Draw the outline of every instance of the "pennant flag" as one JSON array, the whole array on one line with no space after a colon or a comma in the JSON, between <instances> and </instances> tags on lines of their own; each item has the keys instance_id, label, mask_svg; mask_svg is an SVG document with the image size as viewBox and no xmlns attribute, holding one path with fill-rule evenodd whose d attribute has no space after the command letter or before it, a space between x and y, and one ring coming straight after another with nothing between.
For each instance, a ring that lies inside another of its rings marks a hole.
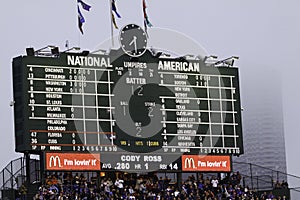
<instances>
[{"instance_id":1,"label":"pennant flag","mask_svg":"<svg viewBox=\"0 0 300 200\"><path fill-rule=\"evenodd\" d=\"M81 0L77 0L79 1L77 2L81 4L83 9L89 11L91 7L91 6L85 3Z\"/></svg>"},{"instance_id":2,"label":"pennant flag","mask_svg":"<svg viewBox=\"0 0 300 200\"><path fill-rule=\"evenodd\" d=\"M153 26L149 20L148 17L146 10L147 7L146 4L145 0L143 0L143 6L144 20L144 25L146 33L147 33L147 27L152 27Z\"/></svg>"},{"instance_id":3,"label":"pennant flag","mask_svg":"<svg viewBox=\"0 0 300 200\"><path fill-rule=\"evenodd\" d=\"M83 32L82 25L83 25L79 16L78 17L78 26L81 33L84 34Z\"/></svg>"},{"instance_id":4,"label":"pennant flag","mask_svg":"<svg viewBox=\"0 0 300 200\"><path fill-rule=\"evenodd\" d=\"M111 2L111 17L112 15L111 19L111 22L117 30L118 28L118 27L116 23L116 19L115 18L114 13L116 14L118 18L121 18L121 16L117 11L116 5L115 4L115 0L110 0Z\"/></svg>"},{"instance_id":5,"label":"pennant flag","mask_svg":"<svg viewBox=\"0 0 300 200\"><path fill-rule=\"evenodd\" d=\"M149 20L147 16L145 19L145 22L148 27L152 27L153 26Z\"/></svg>"},{"instance_id":6,"label":"pennant flag","mask_svg":"<svg viewBox=\"0 0 300 200\"><path fill-rule=\"evenodd\" d=\"M78 27L81 33L84 34L83 29L83 23L85 23L85 19L82 14L80 9L79 5L77 5L78 9ZM91 6L85 3L81 0L77 0L77 3L81 4L82 8L87 11L89 11L91 7Z\"/></svg>"},{"instance_id":7,"label":"pennant flag","mask_svg":"<svg viewBox=\"0 0 300 200\"><path fill-rule=\"evenodd\" d=\"M85 21L85 20L80 10L79 5L78 8L78 25L79 29L83 35L83 29L82 28L83 24Z\"/></svg>"},{"instance_id":8,"label":"pennant flag","mask_svg":"<svg viewBox=\"0 0 300 200\"><path fill-rule=\"evenodd\" d=\"M114 14L112 12L112 22L115 28L118 29L118 27L116 23Z\"/></svg>"},{"instance_id":9,"label":"pennant flag","mask_svg":"<svg viewBox=\"0 0 300 200\"><path fill-rule=\"evenodd\" d=\"M112 0L112 11L114 11L118 18L121 18L121 16L117 11L116 5L115 4L115 0Z\"/></svg>"}]
</instances>

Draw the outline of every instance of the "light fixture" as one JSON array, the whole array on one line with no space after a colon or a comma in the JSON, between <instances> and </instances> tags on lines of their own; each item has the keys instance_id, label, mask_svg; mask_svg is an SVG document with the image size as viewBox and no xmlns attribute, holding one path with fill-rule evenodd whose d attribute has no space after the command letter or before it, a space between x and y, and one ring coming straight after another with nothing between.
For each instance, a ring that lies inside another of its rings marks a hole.
<instances>
[{"instance_id":1,"label":"light fixture","mask_svg":"<svg viewBox=\"0 0 300 200\"><path fill-rule=\"evenodd\" d=\"M55 46L51 45L46 45L48 46L39 49L35 51L34 50L34 55L39 56L58 56L59 54L59 48ZM29 52L30 54L30 49Z\"/></svg>"},{"instance_id":2,"label":"light fixture","mask_svg":"<svg viewBox=\"0 0 300 200\"><path fill-rule=\"evenodd\" d=\"M31 48L26 48L26 52L27 56L34 56L35 54L34 48L30 47Z\"/></svg>"},{"instance_id":3,"label":"light fixture","mask_svg":"<svg viewBox=\"0 0 300 200\"><path fill-rule=\"evenodd\" d=\"M193 54L188 54L181 57L185 58L185 60L199 60L198 56L192 55Z\"/></svg>"},{"instance_id":4,"label":"light fixture","mask_svg":"<svg viewBox=\"0 0 300 200\"><path fill-rule=\"evenodd\" d=\"M205 56L203 59L204 64L206 61L213 59L211 60L214 60L218 58L218 56L214 55L208 55L210 56ZM197 57L198 57L198 56L197 55ZM199 55L199 57L200 57L200 56Z\"/></svg>"},{"instance_id":5,"label":"light fixture","mask_svg":"<svg viewBox=\"0 0 300 200\"><path fill-rule=\"evenodd\" d=\"M48 45L35 51L37 53L43 52L48 50L46 49L50 49L56 47L52 45Z\"/></svg>"},{"instance_id":6,"label":"light fixture","mask_svg":"<svg viewBox=\"0 0 300 200\"><path fill-rule=\"evenodd\" d=\"M232 66L234 65L234 61L240 58L237 56L231 56L231 57L218 61L214 63L215 67L217 65L224 65L230 67L228 66Z\"/></svg>"},{"instance_id":7,"label":"light fixture","mask_svg":"<svg viewBox=\"0 0 300 200\"><path fill-rule=\"evenodd\" d=\"M67 52L76 51L80 51L80 47L74 47L70 48L64 51L64 53Z\"/></svg>"},{"instance_id":8,"label":"light fixture","mask_svg":"<svg viewBox=\"0 0 300 200\"><path fill-rule=\"evenodd\" d=\"M94 54L99 54L103 55L107 54L106 50L100 49L97 50L92 52Z\"/></svg>"},{"instance_id":9,"label":"light fixture","mask_svg":"<svg viewBox=\"0 0 300 200\"><path fill-rule=\"evenodd\" d=\"M163 53L159 51L154 54L152 55L156 58L159 58L162 54Z\"/></svg>"},{"instance_id":10,"label":"light fixture","mask_svg":"<svg viewBox=\"0 0 300 200\"><path fill-rule=\"evenodd\" d=\"M181 56L174 59L178 60L176 61L183 62L187 62L187 60L185 56Z\"/></svg>"},{"instance_id":11,"label":"light fixture","mask_svg":"<svg viewBox=\"0 0 300 200\"><path fill-rule=\"evenodd\" d=\"M163 57L171 57L171 55L163 52L162 51L160 56Z\"/></svg>"},{"instance_id":12,"label":"light fixture","mask_svg":"<svg viewBox=\"0 0 300 200\"><path fill-rule=\"evenodd\" d=\"M157 50L159 49L154 49L152 46L150 49L151 54L152 52L153 57L158 58L163 56L164 57L170 57L171 55L164 52Z\"/></svg>"},{"instance_id":13,"label":"light fixture","mask_svg":"<svg viewBox=\"0 0 300 200\"><path fill-rule=\"evenodd\" d=\"M86 50L84 50L84 52L83 50L81 54L84 56L88 56L90 52Z\"/></svg>"},{"instance_id":14,"label":"light fixture","mask_svg":"<svg viewBox=\"0 0 300 200\"><path fill-rule=\"evenodd\" d=\"M54 56L58 56L59 54L59 48L57 47L53 47L55 48L51 48L51 52Z\"/></svg>"}]
</instances>

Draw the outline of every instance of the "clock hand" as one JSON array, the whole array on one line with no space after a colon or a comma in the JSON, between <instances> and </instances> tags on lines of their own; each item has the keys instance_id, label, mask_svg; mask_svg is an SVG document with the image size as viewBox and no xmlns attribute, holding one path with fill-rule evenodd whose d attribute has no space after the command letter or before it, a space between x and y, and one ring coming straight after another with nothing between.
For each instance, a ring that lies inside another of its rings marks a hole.
<instances>
[{"instance_id":1,"label":"clock hand","mask_svg":"<svg viewBox=\"0 0 300 200\"><path fill-rule=\"evenodd\" d=\"M130 46L134 43L135 52L137 53L137 46L136 42L137 38L136 36L133 36L133 40L129 43Z\"/></svg>"}]
</instances>

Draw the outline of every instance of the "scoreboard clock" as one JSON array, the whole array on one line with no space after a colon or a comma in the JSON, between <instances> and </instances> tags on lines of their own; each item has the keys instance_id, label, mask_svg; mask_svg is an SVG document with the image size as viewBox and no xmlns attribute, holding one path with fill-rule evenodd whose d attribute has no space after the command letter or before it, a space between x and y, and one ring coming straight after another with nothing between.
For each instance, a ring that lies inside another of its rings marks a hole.
<instances>
[{"instance_id":1,"label":"scoreboard clock","mask_svg":"<svg viewBox=\"0 0 300 200\"><path fill-rule=\"evenodd\" d=\"M121 47L124 52L130 56L134 57L138 57L144 54L146 50L147 44L147 35L145 31L139 26L134 24L131 24L124 26L120 32L120 39Z\"/></svg>"}]
</instances>

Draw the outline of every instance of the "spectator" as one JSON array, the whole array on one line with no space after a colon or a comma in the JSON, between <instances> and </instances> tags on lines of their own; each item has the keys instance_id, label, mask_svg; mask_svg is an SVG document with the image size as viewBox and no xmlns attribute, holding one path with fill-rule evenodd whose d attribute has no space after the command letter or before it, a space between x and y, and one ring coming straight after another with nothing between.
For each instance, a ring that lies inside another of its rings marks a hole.
<instances>
[{"instance_id":1,"label":"spectator","mask_svg":"<svg viewBox=\"0 0 300 200\"><path fill-rule=\"evenodd\" d=\"M118 188L120 193L122 194L123 193L124 185L123 186L124 182L122 179L117 178L115 182L115 186Z\"/></svg>"},{"instance_id":2,"label":"spectator","mask_svg":"<svg viewBox=\"0 0 300 200\"><path fill-rule=\"evenodd\" d=\"M165 190L164 189L164 181L161 176L158 181L158 189L161 191Z\"/></svg>"},{"instance_id":3,"label":"spectator","mask_svg":"<svg viewBox=\"0 0 300 200\"><path fill-rule=\"evenodd\" d=\"M282 187L284 188L288 188L288 184L284 179L281 184Z\"/></svg>"},{"instance_id":4,"label":"spectator","mask_svg":"<svg viewBox=\"0 0 300 200\"><path fill-rule=\"evenodd\" d=\"M273 200L275 197L272 192L272 191L267 195L267 199L265 200Z\"/></svg>"},{"instance_id":5,"label":"spectator","mask_svg":"<svg viewBox=\"0 0 300 200\"><path fill-rule=\"evenodd\" d=\"M86 199L91 200L108 200L112 199L137 200L143 199L148 200L157 200L161 199L168 200L185 199L189 200L208 199L214 200L237 199L259 199L256 193L248 187L244 188L238 184L233 184L234 181L230 180L220 182L216 176L208 177L204 180L202 175L197 179L193 176L188 177L188 179L183 181L180 188L176 185L171 185L168 177L156 179L148 175L139 176L136 181L133 176L127 175L128 176L122 175L115 179L107 178L103 178L98 186L95 179L89 180L82 173L79 177L79 183L78 180L78 174L73 175L70 173L64 173L62 182L56 181L58 182L53 181L53 176L57 181L61 175L49 175L48 181L40 187L35 196L35 200L53 199L64 200L82 200ZM259 197L260 199L275 198L275 195L271 193L266 193ZM238 177L238 173L234 173L231 177ZM137 189L134 188L138 185Z\"/></svg>"},{"instance_id":6,"label":"spectator","mask_svg":"<svg viewBox=\"0 0 300 200\"><path fill-rule=\"evenodd\" d=\"M26 199L27 189L23 183L19 189L19 193L20 197L21 200L25 200Z\"/></svg>"},{"instance_id":7,"label":"spectator","mask_svg":"<svg viewBox=\"0 0 300 200\"><path fill-rule=\"evenodd\" d=\"M212 190L215 195L217 192L218 185L219 181L218 180L214 175L211 181L212 189Z\"/></svg>"}]
</instances>

